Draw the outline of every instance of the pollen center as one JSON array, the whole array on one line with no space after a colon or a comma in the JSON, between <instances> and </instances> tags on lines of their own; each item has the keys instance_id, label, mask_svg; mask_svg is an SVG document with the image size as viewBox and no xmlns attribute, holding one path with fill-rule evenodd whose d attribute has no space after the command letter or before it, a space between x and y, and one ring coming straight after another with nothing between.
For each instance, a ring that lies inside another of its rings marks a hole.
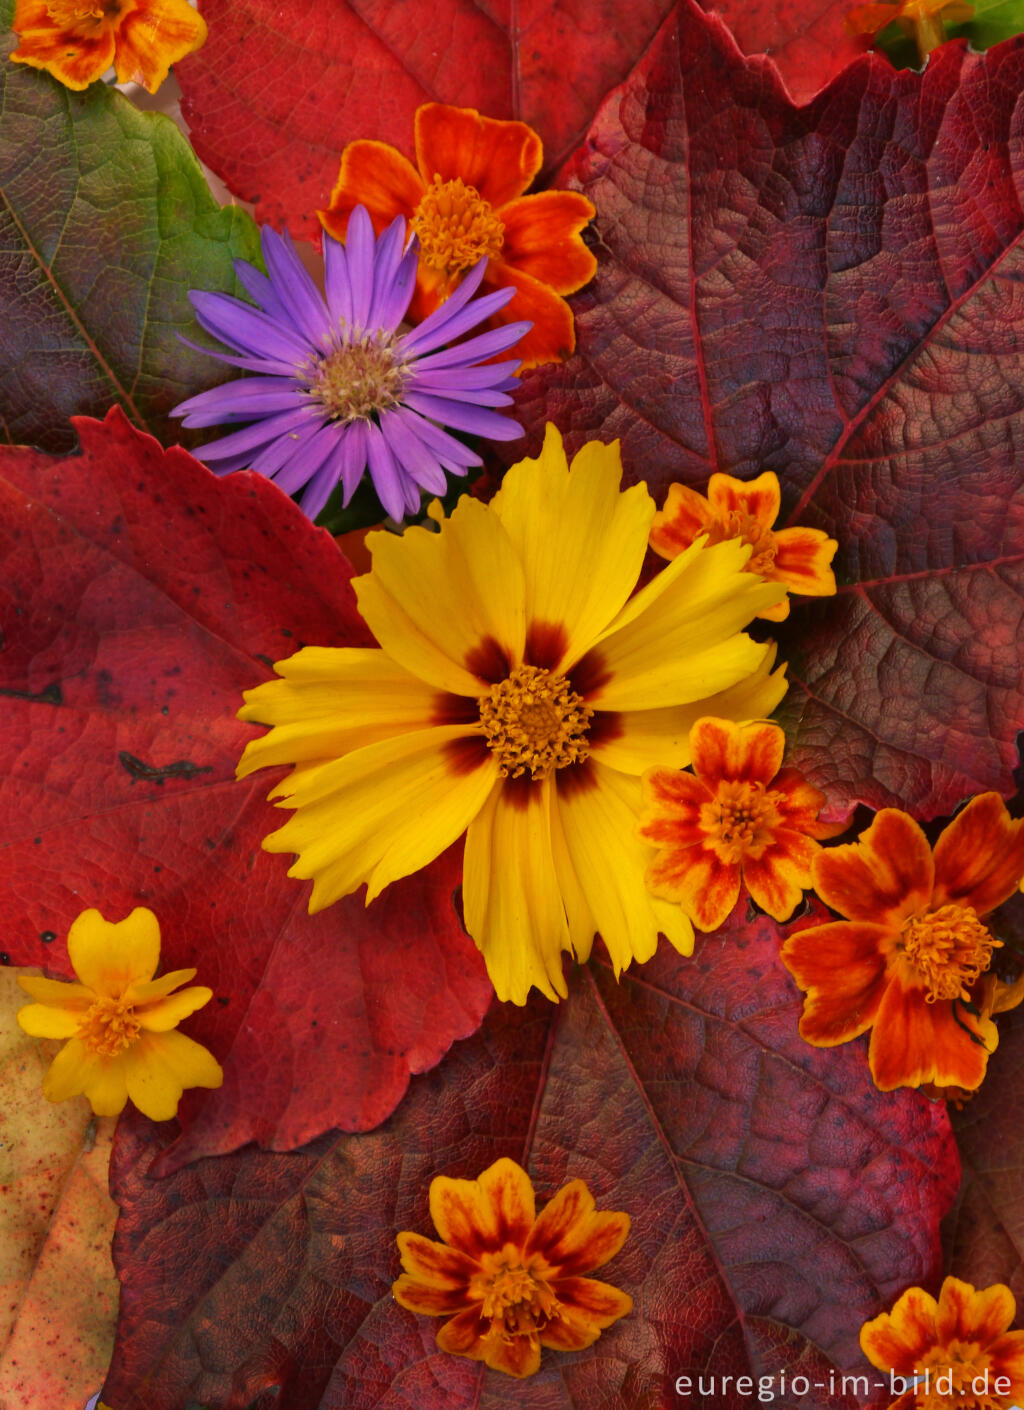
<instances>
[{"instance_id":1,"label":"pollen center","mask_svg":"<svg viewBox=\"0 0 1024 1410\"><path fill-rule=\"evenodd\" d=\"M65 31L88 33L103 26L104 21L116 20L119 16L122 7L118 0L46 0L45 10L55 24Z\"/></svg>"},{"instance_id":2,"label":"pollen center","mask_svg":"<svg viewBox=\"0 0 1024 1410\"><path fill-rule=\"evenodd\" d=\"M948 903L938 910L911 917L904 923L901 940L906 957L917 970L927 987L927 1001L969 999L969 989L990 966L993 949L1002 945L979 920L973 908Z\"/></svg>"},{"instance_id":3,"label":"pollen center","mask_svg":"<svg viewBox=\"0 0 1024 1410\"><path fill-rule=\"evenodd\" d=\"M306 377L310 395L318 401L330 418L343 421L370 420L374 412L385 411L399 404L406 380L404 363L396 352L397 339L393 334L367 333L344 344L317 361Z\"/></svg>"},{"instance_id":4,"label":"pollen center","mask_svg":"<svg viewBox=\"0 0 1024 1410\"><path fill-rule=\"evenodd\" d=\"M763 782L730 781L720 784L715 798L701 807L701 823L704 833L721 861L734 865L746 858L756 859L761 857L782 820L775 799L777 795L767 791Z\"/></svg>"},{"instance_id":5,"label":"pollen center","mask_svg":"<svg viewBox=\"0 0 1024 1410\"><path fill-rule=\"evenodd\" d=\"M544 779L551 771L584 761L589 753L586 734L593 711L572 688L566 678L539 667L524 665L514 669L508 678L494 685L479 701L480 717L487 743L498 758L501 776L517 778L529 770L534 781Z\"/></svg>"},{"instance_id":6,"label":"pollen center","mask_svg":"<svg viewBox=\"0 0 1024 1410\"><path fill-rule=\"evenodd\" d=\"M771 530L764 527L753 515L741 510L732 510L715 518L709 527L709 545L738 538L744 543L752 546L752 555L745 566L746 571L768 577L774 568L777 551L776 535Z\"/></svg>"},{"instance_id":7,"label":"pollen center","mask_svg":"<svg viewBox=\"0 0 1024 1410\"><path fill-rule=\"evenodd\" d=\"M974 1383L991 1385L993 1377L989 1359L982 1351L979 1342L968 1343L953 1341L947 1345L935 1347L924 1356L921 1368L922 1379L919 1383L919 1395L917 1403L921 1410L945 1410L954 1403L961 1410L1002 1410L1006 1400L983 1393L978 1395ZM928 1372L928 1387L926 1392L922 1374Z\"/></svg>"},{"instance_id":8,"label":"pollen center","mask_svg":"<svg viewBox=\"0 0 1024 1410\"><path fill-rule=\"evenodd\" d=\"M535 1336L550 1321L560 1315L557 1297L544 1279L536 1276L522 1264L501 1258L485 1271L491 1275L480 1288L482 1317L502 1324L506 1336Z\"/></svg>"},{"instance_id":9,"label":"pollen center","mask_svg":"<svg viewBox=\"0 0 1024 1410\"><path fill-rule=\"evenodd\" d=\"M423 263L450 278L475 265L484 257L494 258L501 252L504 238L504 227L491 206L474 187L457 178L445 182L435 173L432 184L428 187L416 208L411 223L419 239Z\"/></svg>"},{"instance_id":10,"label":"pollen center","mask_svg":"<svg viewBox=\"0 0 1024 1410\"><path fill-rule=\"evenodd\" d=\"M90 1052L106 1057L113 1057L136 1042L141 1026L134 1016L134 1006L124 1000L104 996L98 998L86 1012L76 1035Z\"/></svg>"}]
</instances>

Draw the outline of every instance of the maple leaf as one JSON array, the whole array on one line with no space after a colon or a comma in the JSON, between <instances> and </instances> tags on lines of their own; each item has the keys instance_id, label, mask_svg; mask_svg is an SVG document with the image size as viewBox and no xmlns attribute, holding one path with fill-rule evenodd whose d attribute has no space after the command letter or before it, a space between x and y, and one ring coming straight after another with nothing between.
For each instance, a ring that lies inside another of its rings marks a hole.
<instances>
[{"instance_id":1,"label":"maple leaf","mask_svg":"<svg viewBox=\"0 0 1024 1410\"><path fill-rule=\"evenodd\" d=\"M797 109L762 62L742 59L720 20L683 1L630 78L602 109L568 173L596 204L597 278L573 299L579 351L569 362L524 376L517 411L530 433L514 454L535 454L546 418L561 426L571 450L589 439L621 437L627 480L645 479L659 503L675 479L702 488L716 469L747 479L771 469L781 477L788 520L820 527L839 540L837 598L795 608L780 643L794 684L784 712L794 762L829 798L833 817L856 805L898 804L921 818L949 814L963 797L990 789L1011 793L1016 731L1024 720L1024 459L1024 300L1020 294L1022 214L1018 191L1024 172L1014 123L1024 79L1024 47L1019 39L975 56L960 41L935 51L924 73L895 72L880 55L864 55L809 106Z\"/></svg>"},{"instance_id":2,"label":"maple leaf","mask_svg":"<svg viewBox=\"0 0 1024 1410\"><path fill-rule=\"evenodd\" d=\"M0 1405L26 1410L80 1410L86 1395L104 1377L113 1344L119 1292L109 1251L117 1210L106 1189L114 1120L93 1121L84 1101L52 1107L41 1095L42 1076L60 1044L32 1039L17 1026L15 1013L27 999L12 968L0 970L0 1086L3 1092L3 1125L0 1160Z\"/></svg>"},{"instance_id":3,"label":"maple leaf","mask_svg":"<svg viewBox=\"0 0 1024 1410\"><path fill-rule=\"evenodd\" d=\"M577 971L566 1004L494 1007L477 1037L456 1046L435 1072L415 1080L401 1108L372 1135L325 1136L303 1151L276 1156L245 1150L158 1181L149 1172L164 1137L136 1119L119 1127L114 1183L122 1213L114 1249L124 1291L117 1347L103 1398L123 1410L177 1410L190 1396L223 1410L280 1402L295 1410L366 1410L384 1404L422 1409L625 1410L677 1403L674 1380L683 1374L804 1374L828 1386L830 1367L863 1369L857 1341L860 1324L910 1282L932 1280L940 1271L937 1222L955 1190L959 1170L944 1108L913 1093L881 1094L871 1084L862 1043L828 1051L809 1048L796 1034L801 1001L778 960L779 928L765 916L749 920L742 902L720 934L700 939L693 963L664 948L650 965L615 982L606 963ZM600 1207L628 1212L633 1226L623 1250L599 1275L634 1296L636 1310L578 1355L545 1354L539 1374L522 1383L438 1351L433 1341L440 1322L402 1310L390 1295L399 1267L395 1236L402 1228L433 1235L426 1200L435 1174L473 1177L502 1155L528 1167L541 1202L571 1178L584 1178ZM853 1410L838 1391L800 1398L812 1410Z\"/></svg>"},{"instance_id":4,"label":"maple leaf","mask_svg":"<svg viewBox=\"0 0 1024 1410\"><path fill-rule=\"evenodd\" d=\"M114 409L104 423L76 419L82 453L62 459L26 450L0 449L0 555L7 566L0 615L5 647L0 658L0 900L9 919L3 946L13 961L70 976L65 939L70 922L89 905L117 920L138 904L150 907L160 922L162 971L194 967L216 997L189 1021L188 1033L213 1051L226 1072L220 1091L186 1093L179 1112L186 1133L168 1162L231 1149L251 1139L277 1149L307 1141L326 1128L363 1129L390 1113L414 1071L422 1071L478 1025L492 993L481 959L460 925L451 899L461 876L461 853L450 852L366 909L357 893L313 918L306 913L309 885L287 879L287 860L261 851L261 841L281 820L266 799L273 775L235 782L235 763L256 729L235 719L244 689L270 677L270 663L306 644L365 645L371 641L356 611L347 565L334 543L267 479L246 473L219 480L181 449L165 452Z\"/></svg>"}]
</instances>

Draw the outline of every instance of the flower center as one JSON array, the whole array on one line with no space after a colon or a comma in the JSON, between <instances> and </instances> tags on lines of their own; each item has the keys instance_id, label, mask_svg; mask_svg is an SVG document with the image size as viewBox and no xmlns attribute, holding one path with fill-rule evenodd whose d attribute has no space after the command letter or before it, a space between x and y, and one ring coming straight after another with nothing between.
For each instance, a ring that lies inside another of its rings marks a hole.
<instances>
[{"instance_id":1,"label":"flower center","mask_svg":"<svg viewBox=\"0 0 1024 1410\"><path fill-rule=\"evenodd\" d=\"M1001 1410L1007 1401L1001 1397L975 1391L973 1383L977 1379L982 1386L987 1382L991 1390L993 1377L988 1356L982 1353L979 1342L967 1343L953 1341L947 1346L934 1347L923 1359L920 1373L929 1372L929 1386L925 1394L923 1380L919 1382L921 1391L917 1399L919 1410L945 1410L955 1404L959 1410Z\"/></svg>"},{"instance_id":2,"label":"flower center","mask_svg":"<svg viewBox=\"0 0 1024 1410\"><path fill-rule=\"evenodd\" d=\"M55 24L65 31L88 33L104 26L104 21L112 21L119 18L122 7L120 0L46 0L46 11Z\"/></svg>"},{"instance_id":3,"label":"flower center","mask_svg":"<svg viewBox=\"0 0 1024 1410\"><path fill-rule=\"evenodd\" d=\"M551 771L585 760L589 752L586 735L593 711L571 687L566 678L539 667L524 665L514 669L508 678L492 686L479 702L479 710L487 744L498 758L501 776L517 778L528 769L534 781L544 779Z\"/></svg>"},{"instance_id":4,"label":"flower center","mask_svg":"<svg viewBox=\"0 0 1024 1410\"><path fill-rule=\"evenodd\" d=\"M426 265L451 277L475 265L484 257L495 258L501 251L504 238L504 227L491 206L474 187L457 178L443 183L437 173L414 211L411 223L419 239L423 261Z\"/></svg>"},{"instance_id":5,"label":"flower center","mask_svg":"<svg viewBox=\"0 0 1024 1410\"><path fill-rule=\"evenodd\" d=\"M106 1057L113 1057L136 1042L141 1026L134 1016L134 1005L124 1000L104 996L98 998L86 1012L76 1035L90 1052Z\"/></svg>"},{"instance_id":6,"label":"flower center","mask_svg":"<svg viewBox=\"0 0 1024 1410\"><path fill-rule=\"evenodd\" d=\"M927 1001L969 999L969 991L983 972L989 969L993 949L1001 946L1003 942L994 938L978 918L973 908L948 903L936 911L923 913L909 918L903 925L901 941L906 957L916 969L928 988Z\"/></svg>"},{"instance_id":7,"label":"flower center","mask_svg":"<svg viewBox=\"0 0 1024 1410\"><path fill-rule=\"evenodd\" d=\"M737 538L752 546L752 554L745 567L746 571L758 574L763 577L770 576L774 568L777 551L776 537L772 530L765 528L753 515L741 510L731 510L723 515L715 517L709 527L709 545Z\"/></svg>"},{"instance_id":8,"label":"flower center","mask_svg":"<svg viewBox=\"0 0 1024 1410\"><path fill-rule=\"evenodd\" d=\"M310 395L320 402L328 416L339 421L370 420L373 413L387 410L398 405L405 385L405 364L396 354L397 337L389 334L367 333L344 344L317 361L307 376Z\"/></svg>"},{"instance_id":9,"label":"flower center","mask_svg":"<svg viewBox=\"0 0 1024 1410\"><path fill-rule=\"evenodd\" d=\"M734 865L746 858L758 859L772 840L775 831L781 822L781 815L775 801L775 795L766 791L765 784L730 781L719 784L716 797L701 807L701 825L706 838L721 861Z\"/></svg>"},{"instance_id":10,"label":"flower center","mask_svg":"<svg viewBox=\"0 0 1024 1410\"><path fill-rule=\"evenodd\" d=\"M551 1320L561 1315L557 1299L546 1281L535 1277L523 1264L502 1262L482 1291L481 1315L485 1318L502 1323L507 1336L534 1336Z\"/></svg>"}]
</instances>

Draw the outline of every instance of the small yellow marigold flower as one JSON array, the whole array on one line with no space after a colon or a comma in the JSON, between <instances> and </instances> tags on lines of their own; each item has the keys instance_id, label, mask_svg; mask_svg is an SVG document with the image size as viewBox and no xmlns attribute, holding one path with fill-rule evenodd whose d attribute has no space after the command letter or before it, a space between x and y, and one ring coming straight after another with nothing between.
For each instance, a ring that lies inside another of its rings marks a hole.
<instances>
[{"instance_id":1,"label":"small yellow marigold flower","mask_svg":"<svg viewBox=\"0 0 1024 1410\"><path fill-rule=\"evenodd\" d=\"M166 78L171 65L200 47L207 37L207 24L187 0L17 0L13 27L21 42L10 59L47 71L67 87L81 91L114 65L118 83L138 82L154 93Z\"/></svg>"},{"instance_id":2,"label":"small yellow marigold flower","mask_svg":"<svg viewBox=\"0 0 1024 1410\"><path fill-rule=\"evenodd\" d=\"M653 518L649 546L663 558L673 559L705 534L709 545L738 539L752 549L745 569L766 580L779 583L795 594L809 596L833 595L837 588L830 564L839 545L821 530L801 527L773 529L782 504L778 476L767 472L748 483L719 472L710 476L707 498L679 483L671 484L663 507ZM762 618L775 621L785 620L790 611L788 596L757 614Z\"/></svg>"},{"instance_id":3,"label":"small yellow marigold flower","mask_svg":"<svg viewBox=\"0 0 1024 1410\"><path fill-rule=\"evenodd\" d=\"M891 1380L894 1391L902 1380L904 1390L889 1410L937 1410L958 1405L963 1410L1005 1410L1024 1401L1024 1331L1008 1331L1017 1309L1011 1289L999 1283L981 1291L954 1277L946 1277L937 1301L920 1287L909 1288L891 1310L864 1324L860 1334L861 1348L872 1365L898 1379Z\"/></svg>"},{"instance_id":4,"label":"small yellow marigold flower","mask_svg":"<svg viewBox=\"0 0 1024 1410\"><path fill-rule=\"evenodd\" d=\"M44 1077L43 1094L53 1103L84 1093L96 1115L117 1115L130 1097L137 1108L155 1121L174 1118L183 1089L193 1087L219 1088L223 1079L222 1069L206 1048L175 1030L180 1021L210 1001L213 992L203 985L172 992L195 977L196 969L177 970L154 980L159 961L160 936L157 918L147 908L137 908L121 923L107 922L96 908L84 911L72 924L68 938L69 956L79 983L20 976L18 982L36 1002L20 1008L17 1017L21 1028L33 1037L69 1039Z\"/></svg>"},{"instance_id":5,"label":"small yellow marigold flower","mask_svg":"<svg viewBox=\"0 0 1024 1410\"><path fill-rule=\"evenodd\" d=\"M397 1236L404 1271L392 1288L401 1306L424 1315L449 1317L436 1336L440 1349L483 1362L492 1368L517 1377L531 1376L540 1366L541 1347L573 1352L594 1344L603 1330L632 1310L632 1298L609 1284L581 1275L607 1263L621 1249L631 1226L627 1213L596 1211L594 1200L582 1179L569 1182L537 1216L533 1189L528 1174L512 1160L503 1157L474 1180L435 1177L430 1188L430 1213L442 1243L408 1231Z\"/></svg>"}]
</instances>

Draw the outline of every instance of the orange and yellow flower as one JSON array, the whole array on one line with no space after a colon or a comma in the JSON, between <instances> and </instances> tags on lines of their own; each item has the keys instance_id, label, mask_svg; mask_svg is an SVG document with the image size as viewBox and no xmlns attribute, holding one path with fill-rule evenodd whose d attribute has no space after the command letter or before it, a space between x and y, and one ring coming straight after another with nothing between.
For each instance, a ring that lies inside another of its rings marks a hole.
<instances>
[{"instance_id":1,"label":"orange and yellow flower","mask_svg":"<svg viewBox=\"0 0 1024 1410\"><path fill-rule=\"evenodd\" d=\"M603 1266L621 1249L631 1223L627 1213L599 1212L583 1180L569 1182L536 1216L534 1192L528 1174L512 1160L503 1157L474 1180L435 1177L430 1186L430 1213L441 1243L409 1231L397 1236L404 1271L392 1287L401 1306L419 1314L450 1317L436 1335L440 1349L484 1362L492 1368L522 1378L538 1370L542 1347L574 1352L594 1344L603 1330L632 1310L632 1298L611 1285L582 1275Z\"/></svg>"},{"instance_id":2,"label":"orange and yellow flower","mask_svg":"<svg viewBox=\"0 0 1024 1410\"><path fill-rule=\"evenodd\" d=\"M644 774L641 836L659 850L647 873L648 886L656 895L679 903L699 929L710 932L722 924L740 896L741 883L761 908L780 922L789 919L811 882L810 866L819 849L817 838L831 836L845 825L818 822L818 813L827 800L795 770L782 767L784 732L770 722L741 724L714 718L701 718L689 733L692 774L658 766Z\"/></svg>"},{"instance_id":3,"label":"orange and yellow flower","mask_svg":"<svg viewBox=\"0 0 1024 1410\"><path fill-rule=\"evenodd\" d=\"M860 1334L861 1349L873 1366L898 1379L905 1388L888 1410L939 1410L957 1405L962 1410L1005 1410L1024 1401L1024 1330L1009 1331L1016 1312L1015 1298L1009 1288L1001 1283L979 1290L955 1277L946 1277L937 1300L917 1286L905 1291L891 1310L864 1324Z\"/></svg>"},{"instance_id":4,"label":"orange and yellow flower","mask_svg":"<svg viewBox=\"0 0 1024 1410\"><path fill-rule=\"evenodd\" d=\"M359 139L346 146L328 210L318 212L325 228L336 240L344 239L352 209L365 206L379 236L398 215L406 217L419 238L420 250L417 289L409 312L417 322L434 310L483 257L488 260L483 286L517 289L516 296L490 320L492 324L529 320L534 326L514 348L526 368L566 357L576 348L573 315L563 296L575 292L593 277L597 262L580 237L596 210L580 192L552 191L523 195L542 165L542 144L537 134L523 122L490 119L471 109L429 103L416 110L414 127L416 166L389 144Z\"/></svg>"},{"instance_id":5,"label":"orange and yellow flower","mask_svg":"<svg viewBox=\"0 0 1024 1410\"><path fill-rule=\"evenodd\" d=\"M892 0L891 3L871 3L855 6L846 16L846 28L850 34L875 36L892 23L897 23L905 32L918 38L923 57L945 39L943 23L958 24L973 19L973 6L963 0Z\"/></svg>"},{"instance_id":6,"label":"orange and yellow flower","mask_svg":"<svg viewBox=\"0 0 1024 1410\"><path fill-rule=\"evenodd\" d=\"M119 1114L129 1098L147 1117L162 1121L174 1117L184 1088L197 1087L218 1088L223 1080L222 1069L205 1047L175 1030L180 1022L209 1001L213 992L203 985L172 992L195 977L196 969L177 970L154 980L159 961L160 935L157 919L149 909L136 908L120 923L107 922L97 909L85 910L70 926L67 951L79 983L19 975L18 983L36 1001L19 1009L17 1018L22 1029L34 1037L69 1039L51 1064L43 1082L43 1095L55 1103L84 1093L97 1116Z\"/></svg>"},{"instance_id":7,"label":"orange and yellow flower","mask_svg":"<svg viewBox=\"0 0 1024 1410\"><path fill-rule=\"evenodd\" d=\"M569 465L558 432L549 426L540 458L512 466L490 504L464 496L436 533L420 527L367 536L373 568L354 582L359 608L380 649L307 647L274 667L279 676L249 691L240 718L272 727L247 745L237 773L288 763L295 768L272 792L295 815L263 842L267 850L297 855L288 874L313 880L310 910L318 910L367 883L367 904L394 880L420 869L465 833L463 896L466 928L482 951L499 998L525 1003L532 984L552 999L566 994L562 951L587 959L598 930L617 971L654 955L660 932L685 954L693 948L693 928L679 906L653 898L644 881L653 850L637 835L641 773L657 763L687 765L690 727L702 715L747 719L770 714L786 689L782 671L772 673L774 646L754 642L742 629L782 591L744 571L750 549L736 541L710 546L698 541L632 597L645 555L654 506L643 484L620 493L622 468L617 445L588 444Z\"/></svg>"},{"instance_id":8,"label":"orange and yellow flower","mask_svg":"<svg viewBox=\"0 0 1024 1410\"><path fill-rule=\"evenodd\" d=\"M782 505L779 482L775 473L766 472L749 483L720 472L711 475L706 498L684 484L671 484L663 508L654 517L650 538L651 547L662 557L671 560L704 533L712 544L736 538L752 547L746 570L782 584L792 593L809 596L834 595L837 585L830 565L838 545L821 530L799 527L773 530ZM790 610L788 596L758 615L773 621L785 620Z\"/></svg>"},{"instance_id":9,"label":"orange and yellow flower","mask_svg":"<svg viewBox=\"0 0 1024 1410\"><path fill-rule=\"evenodd\" d=\"M977 986L990 966L993 951L1001 945L982 920L1015 891L1024 868L1024 820L1012 821L999 794L987 793L974 798L941 833L933 853L920 826L901 810L882 809L856 843L821 851L812 864L812 881L820 899L846 919L807 929L790 937L781 948L784 962L807 995L800 1025L801 1036L816 1046L835 1046L870 1030L869 1062L875 1083L882 1090L927 1084L977 1089L999 1038L995 1024L977 1006Z\"/></svg>"},{"instance_id":10,"label":"orange and yellow flower","mask_svg":"<svg viewBox=\"0 0 1024 1410\"><path fill-rule=\"evenodd\" d=\"M208 31L204 20L186 0L17 0L13 26L21 42L10 58L47 71L67 87L81 91L114 66L118 83L137 82L155 93L167 76L170 66L203 45Z\"/></svg>"}]
</instances>

